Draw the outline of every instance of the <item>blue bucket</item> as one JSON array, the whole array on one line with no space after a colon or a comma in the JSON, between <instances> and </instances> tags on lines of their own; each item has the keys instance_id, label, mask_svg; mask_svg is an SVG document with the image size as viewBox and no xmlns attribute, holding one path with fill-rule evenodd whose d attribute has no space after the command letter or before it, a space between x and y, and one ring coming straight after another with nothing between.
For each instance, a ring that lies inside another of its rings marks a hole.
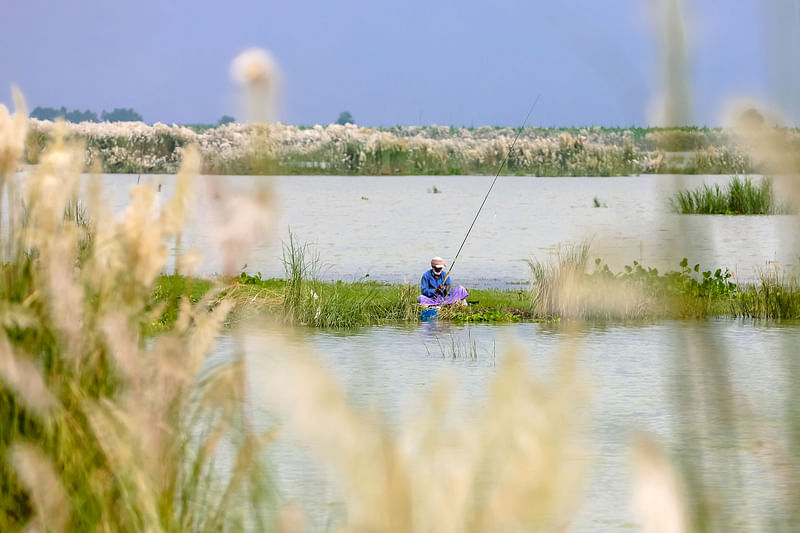
<instances>
[{"instance_id":1,"label":"blue bucket","mask_svg":"<svg viewBox=\"0 0 800 533\"><path fill-rule=\"evenodd\" d=\"M433 321L438 319L438 315L436 309L426 309L420 313L420 321L425 322Z\"/></svg>"}]
</instances>

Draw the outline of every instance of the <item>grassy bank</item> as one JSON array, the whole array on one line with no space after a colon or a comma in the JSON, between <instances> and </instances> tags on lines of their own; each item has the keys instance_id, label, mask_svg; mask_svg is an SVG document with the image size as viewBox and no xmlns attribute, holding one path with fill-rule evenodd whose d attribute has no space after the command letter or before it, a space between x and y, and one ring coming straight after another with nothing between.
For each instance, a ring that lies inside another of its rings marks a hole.
<instances>
[{"instance_id":1,"label":"grassy bank","mask_svg":"<svg viewBox=\"0 0 800 533\"><path fill-rule=\"evenodd\" d=\"M800 284L794 276L774 270L764 270L755 283L736 284L727 269L705 270L684 260L677 270L660 273L657 269L644 267L636 262L616 274L598 259L592 267L588 260L588 250L580 246L562 250L555 261L531 263L533 280L529 289L469 289L469 301L476 303L465 306L445 306L439 309L439 319L457 322L498 322L572 319L591 320L639 320L701 318L706 317L800 319ZM397 285L365 280L352 282L305 280L298 284L290 279L264 279L244 274L226 283L227 288L217 296L234 302L228 320L229 326L249 320L269 320L308 327L345 328L395 322L417 322L421 308L416 302L419 288L415 285ZM179 301L185 297L191 302L199 302L217 285L214 281L176 276L162 276L157 281L154 297L155 307L164 306L163 311L151 325L153 331L169 329L177 319Z\"/></svg>"},{"instance_id":2,"label":"grassy bank","mask_svg":"<svg viewBox=\"0 0 800 533\"><path fill-rule=\"evenodd\" d=\"M704 185L699 189L680 191L669 200L674 211L681 214L755 215L786 214L793 212L790 206L786 203L776 199L771 178L764 178L756 183L750 178L741 179L735 175L724 188L716 184L712 186Z\"/></svg>"},{"instance_id":3,"label":"grassy bank","mask_svg":"<svg viewBox=\"0 0 800 533\"><path fill-rule=\"evenodd\" d=\"M305 174L343 175L493 175L508 152L518 129L501 127L468 128L464 127L417 126L380 128L335 125L306 127L282 125L252 125L230 124L200 131L177 125L130 123L85 123L65 125L68 135L85 143L87 164L97 163L108 173L175 173L185 148L193 144L200 149L203 172L218 174L282 175ZM546 128L526 127L510 155L504 172L508 174L544 176L606 176L648 173L727 174L757 173L763 170L749 158L747 145L730 130L701 128ZM31 119L25 147L25 158L28 163L36 164L55 133L53 122ZM790 157L800 152L800 131L776 129Z\"/></svg>"},{"instance_id":4,"label":"grassy bank","mask_svg":"<svg viewBox=\"0 0 800 533\"><path fill-rule=\"evenodd\" d=\"M233 306L227 322L231 325L253 319L265 319L297 325L316 327L351 327L401 321L417 321L421 310L416 301L419 291L417 285L395 285L372 281L341 282L309 281L298 291L288 279L265 279L244 274L229 283L228 288L219 294L220 298L231 299ZM466 322L516 321L535 318L534 309L527 291L489 289L485 290L470 290L470 301L477 301L474 305L445 308L438 313L444 319ZM177 276L160 276L154 290L154 308L163 306L162 312L151 324L152 331L162 331L171 328L178 316L179 303L183 297L198 303L215 285L215 281Z\"/></svg>"}]
</instances>

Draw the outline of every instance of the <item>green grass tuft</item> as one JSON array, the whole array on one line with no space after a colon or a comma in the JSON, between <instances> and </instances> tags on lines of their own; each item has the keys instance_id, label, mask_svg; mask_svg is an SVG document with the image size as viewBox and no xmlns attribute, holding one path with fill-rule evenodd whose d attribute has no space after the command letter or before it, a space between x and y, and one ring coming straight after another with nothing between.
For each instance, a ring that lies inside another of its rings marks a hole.
<instances>
[{"instance_id":1,"label":"green grass tuft","mask_svg":"<svg viewBox=\"0 0 800 533\"><path fill-rule=\"evenodd\" d=\"M763 178L759 183L755 183L749 178L741 179L735 175L724 189L718 185L711 186L704 185L700 188L693 190L678 191L670 200L672 208L675 212L682 214L713 214L736 215L753 215L786 214L792 212L789 205L776 199L771 178Z\"/></svg>"}]
</instances>

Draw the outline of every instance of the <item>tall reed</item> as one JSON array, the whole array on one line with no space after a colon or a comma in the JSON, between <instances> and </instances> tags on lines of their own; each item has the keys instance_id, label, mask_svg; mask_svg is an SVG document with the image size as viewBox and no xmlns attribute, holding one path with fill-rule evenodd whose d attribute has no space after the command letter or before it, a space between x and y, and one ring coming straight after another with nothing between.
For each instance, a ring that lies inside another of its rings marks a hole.
<instances>
[{"instance_id":1,"label":"tall reed","mask_svg":"<svg viewBox=\"0 0 800 533\"><path fill-rule=\"evenodd\" d=\"M58 136L43 154L38 167L22 177L22 192L11 186L25 135L24 111L20 102L13 117L0 105L0 170L9 207L0 270L0 530L85 531L240 531L248 526L263 529L275 526L274 495L260 452L268 437L252 431L242 408L244 365L240 358L207 370L204 360L231 305L228 301L215 299L221 287L216 287L194 305L183 298L173 330L146 342L142 333L162 311L150 304L153 284L166 265L167 241L179 232L184 219L179 196L158 211L154 189L136 185L123 217L116 221L101 200L100 179L92 176L85 211L76 196L84 164L83 147ZM200 165L198 152L188 148L182 168L185 175L196 176ZM216 464L222 456L233 456L231 472L221 473ZM248 511L242 512L241 501L251 502Z\"/></svg>"},{"instance_id":2,"label":"tall reed","mask_svg":"<svg viewBox=\"0 0 800 533\"><path fill-rule=\"evenodd\" d=\"M545 318L552 317L588 319L634 319L652 316L656 310L655 299L651 296L646 295L638 284L620 283L612 276L600 275L590 276L588 272L589 244L584 242L579 244L559 246L550 260L528 260L532 275L530 293L535 308L534 315Z\"/></svg>"}]
</instances>

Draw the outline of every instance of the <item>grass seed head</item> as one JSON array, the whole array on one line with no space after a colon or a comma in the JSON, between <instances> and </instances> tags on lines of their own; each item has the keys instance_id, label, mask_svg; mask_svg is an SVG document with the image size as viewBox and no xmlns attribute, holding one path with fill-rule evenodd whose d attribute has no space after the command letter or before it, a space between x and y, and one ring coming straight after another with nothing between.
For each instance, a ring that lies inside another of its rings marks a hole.
<instances>
[{"instance_id":1,"label":"grass seed head","mask_svg":"<svg viewBox=\"0 0 800 533\"><path fill-rule=\"evenodd\" d=\"M41 370L37 367L32 358L14 352L4 332L0 334L0 379L12 390L23 405L38 415L45 417L53 412L58 405L58 401L48 388Z\"/></svg>"},{"instance_id":2,"label":"grass seed head","mask_svg":"<svg viewBox=\"0 0 800 533\"><path fill-rule=\"evenodd\" d=\"M13 87L12 92L15 105L15 113L11 115L5 105L0 104L0 180L16 171L17 166L24 151L25 141L28 124L27 111L24 99L18 88Z\"/></svg>"},{"instance_id":3,"label":"grass seed head","mask_svg":"<svg viewBox=\"0 0 800 533\"><path fill-rule=\"evenodd\" d=\"M69 516L69 499L51 461L37 448L30 444L16 444L11 447L8 458L15 470L21 482L30 495L36 513L32 522L28 526L28 531L37 531L60 532L65 531Z\"/></svg>"},{"instance_id":4,"label":"grass seed head","mask_svg":"<svg viewBox=\"0 0 800 533\"><path fill-rule=\"evenodd\" d=\"M258 48L251 48L244 51L234 59L231 65L231 75L234 82L241 88L244 105L244 112L247 119L254 122L268 123L274 120L276 113L277 101L280 82L280 77L276 61L268 51Z\"/></svg>"}]
</instances>

